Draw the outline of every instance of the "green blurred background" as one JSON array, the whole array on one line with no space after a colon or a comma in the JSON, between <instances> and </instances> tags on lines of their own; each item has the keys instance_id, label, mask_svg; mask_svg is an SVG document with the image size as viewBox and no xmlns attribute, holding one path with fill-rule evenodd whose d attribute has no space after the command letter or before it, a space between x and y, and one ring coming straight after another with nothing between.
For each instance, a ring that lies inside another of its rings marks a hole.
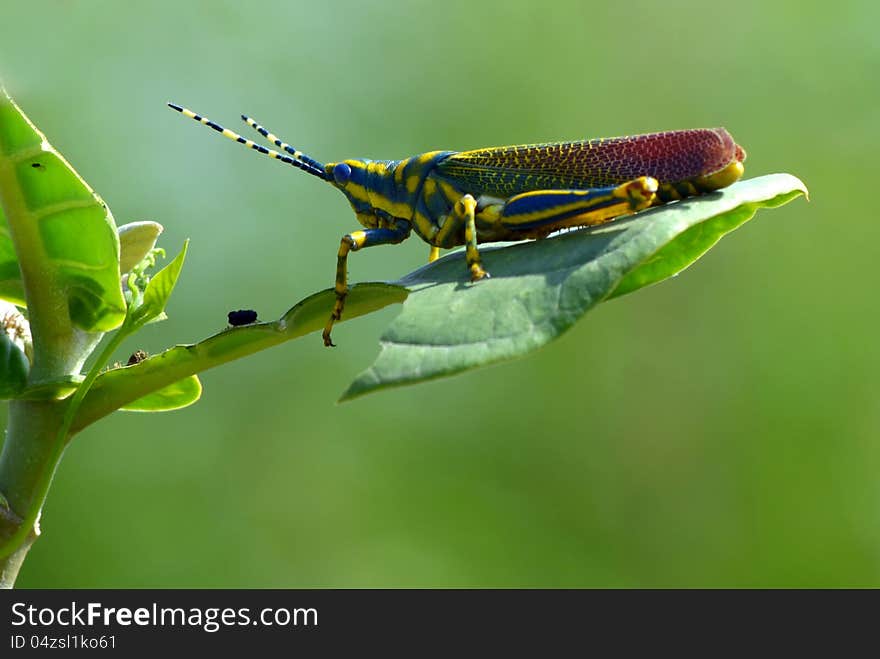
<instances>
[{"instance_id":1,"label":"green blurred background","mask_svg":"<svg viewBox=\"0 0 880 659\"><path fill-rule=\"evenodd\" d=\"M172 253L191 237L190 256L164 323L149 327L119 354L197 340L223 327L227 310L245 307L276 318L300 298L331 285L339 237L357 224L343 195L314 179L247 152L164 107L171 99L236 129L244 111L317 159L398 158L426 151L724 125L748 151L747 176L790 170L809 185L812 199L764 212L677 279L599 307L560 340L524 360L336 406L336 397L378 352L378 336L397 308L337 327L335 351L324 349L317 334L205 374L203 400L193 408L160 415L117 414L86 430L68 449L43 514L43 531L19 578L22 587L595 586L880 586L880 410L877 393L879 304L870 273L880 242L876 201L880 43L875 35L880 13L875 2L802 3L576 2L74 2L3 2L0 24L0 77L22 107L112 208L118 223L151 218L167 227L161 243ZM393 279L425 262L427 247L415 240L352 257L352 281Z\"/></svg>"}]
</instances>

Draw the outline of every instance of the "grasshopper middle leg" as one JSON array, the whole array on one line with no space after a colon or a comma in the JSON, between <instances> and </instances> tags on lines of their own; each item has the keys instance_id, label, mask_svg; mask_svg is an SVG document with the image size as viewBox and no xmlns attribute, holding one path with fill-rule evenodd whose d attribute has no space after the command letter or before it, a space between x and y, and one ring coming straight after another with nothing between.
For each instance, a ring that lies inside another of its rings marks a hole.
<instances>
[{"instance_id":1,"label":"grasshopper middle leg","mask_svg":"<svg viewBox=\"0 0 880 659\"><path fill-rule=\"evenodd\" d=\"M469 194L465 194L456 202L442 227L437 233L433 241L435 245L442 246L457 244L461 244L458 237L464 230L464 243L466 247L466 262L473 282L490 276L482 267L481 258L477 246L477 231L475 223L475 215L477 203L473 196Z\"/></svg>"}]
</instances>

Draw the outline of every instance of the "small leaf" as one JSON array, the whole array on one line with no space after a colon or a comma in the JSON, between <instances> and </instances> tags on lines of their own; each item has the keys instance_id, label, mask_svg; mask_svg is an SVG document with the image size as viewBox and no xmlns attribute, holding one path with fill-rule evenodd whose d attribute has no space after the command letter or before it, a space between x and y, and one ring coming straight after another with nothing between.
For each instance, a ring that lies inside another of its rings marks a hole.
<instances>
[{"instance_id":1,"label":"small leaf","mask_svg":"<svg viewBox=\"0 0 880 659\"><path fill-rule=\"evenodd\" d=\"M591 308L603 300L632 291L674 275L690 265L722 237L752 217L758 208L778 206L807 191L803 183L789 174L777 174L739 182L719 192L660 207L598 227L565 233L554 237L497 248L481 248L485 265L493 278L470 284L462 253L455 253L419 269L397 282L411 290L401 313L381 337L382 349L373 365L353 382L342 397L343 401L378 389L432 379L523 355L558 337Z\"/></svg>"},{"instance_id":2,"label":"small leaf","mask_svg":"<svg viewBox=\"0 0 880 659\"><path fill-rule=\"evenodd\" d=\"M42 381L38 384L29 387L22 391L16 398L27 400L62 400L69 397L75 393L78 387L84 380L84 375L69 375L55 379Z\"/></svg>"},{"instance_id":3,"label":"small leaf","mask_svg":"<svg viewBox=\"0 0 880 659\"><path fill-rule=\"evenodd\" d=\"M119 242L110 210L27 118L4 91L0 90L0 208L5 219L0 234L0 297L24 305L22 276L27 282L29 312L35 334L42 336L64 336L70 334L69 322L86 331L108 331L118 326L124 318L125 306L119 280ZM59 309L66 309L69 314L58 314Z\"/></svg>"},{"instance_id":4,"label":"small leaf","mask_svg":"<svg viewBox=\"0 0 880 659\"><path fill-rule=\"evenodd\" d=\"M162 225L151 221L142 221L125 224L117 229L120 243L120 273L124 275L129 272L153 249L159 236L163 230Z\"/></svg>"},{"instance_id":5,"label":"small leaf","mask_svg":"<svg viewBox=\"0 0 880 659\"><path fill-rule=\"evenodd\" d=\"M173 383L134 401L120 408L125 411L154 412L177 410L188 406L198 401L202 392L202 386L197 376L193 375Z\"/></svg>"},{"instance_id":6,"label":"small leaf","mask_svg":"<svg viewBox=\"0 0 880 659\"><path fill-rule=\"evenodd\" d=\"M30 366L29 362L23 351L5 331L0 331L0 399L10 398L14 397L24 389Z\"/></svg>"},{"instance_id":7,"label":"small leaf","mask_svg":"<svg viewBox=\"0 0 880 659\"><path fill-rule=\"evenodd\" d=\"M22 307L26 304L21 274L15 249L3 211L2 204L0 204L0 300L4 300Z\"/></svg>"},{"instance_id":8,"label":"small leaf","mask_svg":"<svg viewBox=\"0 0 880 659\"><path fill-rule=\"evenodd\" d=\"M189 241L185 241L182 250L174 259L151 278L143 294L142 304L130 312L130 318L126 319L127 326L137 327L157 319L162 315L178 279L184 263ZM129 332L133 330L126 328Z\"/></svg>"}]
</instances>

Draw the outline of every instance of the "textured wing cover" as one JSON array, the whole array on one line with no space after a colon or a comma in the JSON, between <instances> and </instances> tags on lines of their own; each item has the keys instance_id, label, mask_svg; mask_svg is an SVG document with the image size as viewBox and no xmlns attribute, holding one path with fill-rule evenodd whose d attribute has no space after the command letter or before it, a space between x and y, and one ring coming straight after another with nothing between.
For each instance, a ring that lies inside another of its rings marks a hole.
<instances>
[{"instance_id":1,"label":"textured wing cover","mask_svg":"<svg viewBox=\"0 0 880 659\"><path fill-rule=\"evenodd\" d=\"M646 175L655 177L662 183L671 183L717 172L736 160L743 161L745 153L724 128L695 129L584 141L486 148L453 154L438 165L438 173L470 191L504 197L526 191L546 189L579 189L615 185Z\"/></svg>"}]
</instances>

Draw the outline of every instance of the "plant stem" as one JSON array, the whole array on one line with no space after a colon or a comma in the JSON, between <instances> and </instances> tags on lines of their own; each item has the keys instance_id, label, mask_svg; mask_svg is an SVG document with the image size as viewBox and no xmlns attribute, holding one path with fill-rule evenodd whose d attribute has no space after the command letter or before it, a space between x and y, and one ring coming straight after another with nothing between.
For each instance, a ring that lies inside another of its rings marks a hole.
<instances>
[{"instance_id":1,"label":"plant stem","mask_svg":"<svg viewBox=\"0 0 880 659\"><path fill-rule=\"evenodd\" d=\"M15 400L10 402L7 434L0 459L0 491L4 494L9 505L5 515L0 516L0 538L5 542L15 535L27 532L23 543L7 556L0 558L0 586L8 588L12 586L27 552L39 533L35 518L29 529L22 529L20 525L26 523L29 511L41 511L48 487L63 451L64 436L59 434L66 405L57 401L29 401Z\"/></svg>"},{"instance_id":2,"label":"plant stem","mask_svg":"<svg viewBox=\"0 0 880 659\"><path fill-rule=\"evenodd\" d=\"M20 511L21 522L16 526L7 524L5 529L0 521L0 583L11 588L27 552L39 534L38 521L55 472L70 437L70 429L77 409L104 365L127 335L121 328L105 346L84 380L70 399L63 401L11 401L7 436L0 459L0 488L13 512Z\"/></svg>"},{"instance_id":3,"label":"plant stem","mask_svg":"<svg viewBox=\"0 0 880 659\"><path fill-rule=\"evenodd\" d=\"M9 589L13 588L21 567L30 548L37 537L36 532L32 532L28 536L23 544L16 549L12 554L4 559L0 560L0 589Z\"/></svg>"}]
</instances>

